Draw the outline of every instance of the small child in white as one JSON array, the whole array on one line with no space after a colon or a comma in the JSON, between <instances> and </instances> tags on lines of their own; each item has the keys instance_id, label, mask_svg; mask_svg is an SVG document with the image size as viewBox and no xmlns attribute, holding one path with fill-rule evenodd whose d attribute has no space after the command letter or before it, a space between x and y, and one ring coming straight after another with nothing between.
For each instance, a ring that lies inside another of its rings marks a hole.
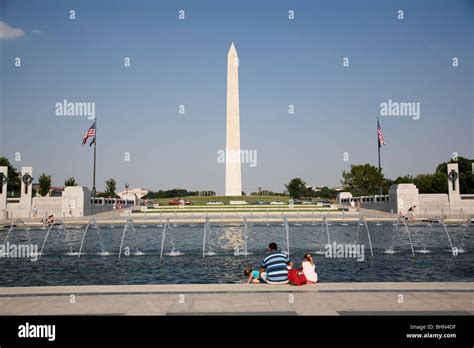
<instances>
[{"instance_id":1,"label":"small child in white","mask_svg":"<svg viewBox=\"0 0 474 348\"><path fill-rule=\"evenodd\" d=\"M307 280L307 284L314 284L318 281L318 277L315 269L315 265L311 254L307 252L304 256L304 261L302 262L302 266L303 272Z\"/></svg>"}]
</instances>

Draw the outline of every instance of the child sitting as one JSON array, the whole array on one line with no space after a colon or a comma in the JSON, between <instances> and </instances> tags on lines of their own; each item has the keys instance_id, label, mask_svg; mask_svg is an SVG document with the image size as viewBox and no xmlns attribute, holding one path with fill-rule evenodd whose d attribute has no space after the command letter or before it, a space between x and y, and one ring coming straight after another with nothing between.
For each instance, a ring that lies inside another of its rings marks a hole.
<instances>
[{"instance_id":1,"label":"child sitting","mask_svg":"<svg viewBox=\"0 0 474 348\"><path fill-rule=\"evenodd\" d=\"M246 267L244 270L244 275L248 277L246 284L253 283L260 283L260 272L257 270L253 270L249 267Z\"/></svg>"},{"instance_id":2,"label":"child sitting","mask_svg":"<svg viewBox=\"0 0 474 348\"><path fill-rule=\"evenodd\" d=\"M314 284L317 282L318 278L317 274L315 270L315 265L312 257L310 253L306 253L304 256L304 260L302 263L302 269L305 276L308 284Z\"/></svg>"},{"instance_id":3,"label":"child sitting","mask_svg":"<svg viewBox=\"0 0 474 348\"><path fill-rule=\"evenodd\" d=\"M293 269L293 263L291 260L287 262L288 275L288 279L290 283L290 284L297 285L297 286L306 284L307 282L306 278L303 272L300 270Z\"/></svg>"}]
</instances>

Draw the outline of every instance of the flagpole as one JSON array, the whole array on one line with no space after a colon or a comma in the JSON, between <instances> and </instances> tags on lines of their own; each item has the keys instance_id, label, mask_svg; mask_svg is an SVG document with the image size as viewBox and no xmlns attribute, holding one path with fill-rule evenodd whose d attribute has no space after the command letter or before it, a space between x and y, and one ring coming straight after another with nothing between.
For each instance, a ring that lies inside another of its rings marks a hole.
<instances>
[{"instance_id":1,"label":"flagpole","mask_svg":"<svg viewBox=\"0 0 474 348\"><path fill-rule=\"evenodd\" d=\"M97 117L95 117L95 131L94 142L93 169L93 184L92 191L94 202L95 204L96 190L96 147L97 139L96 141L97 135Z\"/></svg>"},{"instance_id":2,"label":"flagpole","mask_svg":"<svg viewBox=\"0 0 474 348\"><path fill-rule=\"evenodd\" d=\"M380 142L380 138L379 134L377 134L378 154L378 166L380 174L381 172L381 154L380 150L381 146ZM382 187L379 187L379 194L382 195L383 193ZM379 118L377 115L377 130L379 127Z\"/></svg>"}]
</instances>

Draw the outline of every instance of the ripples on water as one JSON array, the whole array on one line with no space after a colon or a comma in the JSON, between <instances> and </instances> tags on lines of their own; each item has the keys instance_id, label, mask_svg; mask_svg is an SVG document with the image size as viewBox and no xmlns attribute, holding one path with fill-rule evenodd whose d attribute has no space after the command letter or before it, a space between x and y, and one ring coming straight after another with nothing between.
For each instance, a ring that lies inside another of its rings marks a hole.
<instances>
[{"instance_id":1,"label":"ripples on water","mask_svg":"<svg viewBox=\"0 0 474 348\"><path fill-rule=\"evenodd\" d=\"M163 228L149 226L145 228L136 227L139 250L137 254L134 236L130 233L126 235L121 260L117 262L123 226L116 225L112 228L106 226L99 228L106 253L102 253L97 232L92 228L87 232L80 260L78 254L84 228L53 229L45 245L44 253L39 261L33 263L28 259L0 258L0 286L74 285L95 284L155 284L178 283L237 283L246 281L242 270L247 266L257 268L266 251L269 242L276 242L282 250L286 249L284 229L280 224L268 225L264 223L249 226L248 257L243 256L243 225L211 225L208 250L212 250L213 256L202 257L203 224L177 226L167 231L162 263L160 259L161 239ZM295 265L299 265L305 252L313 252L320 282L421 281L474 281L474 226L470 227L468 237L463 240L466 252L454 257L450 252L447 237L441 225L433 225L432 229L423 224L411 225L410 230L415 253L413 258L408 238L404 229L387 224L368 223L375 257L371 257L365 227L360 226L358 242L365 246L365 260L359 263L353 258L326 258L322 252L328 237L320 224L298 226L290 223L290 255ZM331 241L341 244L355 243L357 223L342 224L333 222L330 227ZM447 225L454 247L460 247L464 227L460 225ZM27 243L25 230L14 229L7 240L11 243ZM43 229L30 229L31 239L40 249L47 231ZM0 242L4 240L7 231L0 229ZM393 244L393 253L389 252Z\"/></svg>"}]
</instances>

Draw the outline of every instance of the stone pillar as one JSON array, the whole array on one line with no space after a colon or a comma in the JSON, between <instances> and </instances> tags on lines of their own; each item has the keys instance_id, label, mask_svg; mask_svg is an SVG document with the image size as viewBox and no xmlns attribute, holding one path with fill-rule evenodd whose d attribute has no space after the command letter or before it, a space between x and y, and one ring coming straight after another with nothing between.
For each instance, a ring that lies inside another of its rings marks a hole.
<instances>
[{"instance_id":1,"label":"stone pillar","mask_svg":"<svg viewBox=\"0 0 474 348\"><path fill-rule=\"evenodd\" d=\"M32 202L32 192L33 174L32 167L22 167L21 174L21 193L19 205L19 216L23 218L27 218L31 216Z\"/></svg>"},{"instance_id":2,"label":"stone pillar","mask_svg":"<svg viewBox=\"0 0 474 348\"><path fill-rule=\"evenodd\" d=\"M449 207L450 213L460 211L462 204L460 193L459 172L458 163L448 163L447 167L448 183L448 191Z\"/></svg>"},{"instance_id":3,"label":"stone pillar","mask_svg":"<svg viewBox=\"0 0 474 348\"><path fill-rule=\"evenodd\" d=\"M92 214L91 213L91 194L90 190L85 187L79 186L69 186L64 189L62 196L62 215L67 218L68 217L80 217Z\"/></svg>"},{"instance_id":4,"label":"stone pillar","mask_svg":"<svg viewBox=\"0 0 474 348\"><path fill-rule=\"evenodd\" d=\"M407 214L409 207L416 206L415 212L419 211L420 208L419 203L419 191L417 187L413 184L395 184L390 187L389 193L390 207L394 212L398 213Z\"/></svg>"},{"instance_id":5,"label":"stone pillar","mask_svg":"<svg viewBox=\"0 0 474 348\"><path fill-rule=\"evenodd\" d=\"M6 208L7 200L7 185L8 171L8 167L4 166L0 166L0 219L6 219L7 217L7 212Z\"/></svg>"},{"instance_id":6,"label":"stone pillar","mask_svg":"<svg viewBox=\"0 0 474 348\"><path fill-rule=\"evenodd\" d=\"M456 163L448 163L447 167L448 183L448 191L449 201L458 201L461 199L460 194L459 175L458 164Z\"/></svg>"}]
</instances>

